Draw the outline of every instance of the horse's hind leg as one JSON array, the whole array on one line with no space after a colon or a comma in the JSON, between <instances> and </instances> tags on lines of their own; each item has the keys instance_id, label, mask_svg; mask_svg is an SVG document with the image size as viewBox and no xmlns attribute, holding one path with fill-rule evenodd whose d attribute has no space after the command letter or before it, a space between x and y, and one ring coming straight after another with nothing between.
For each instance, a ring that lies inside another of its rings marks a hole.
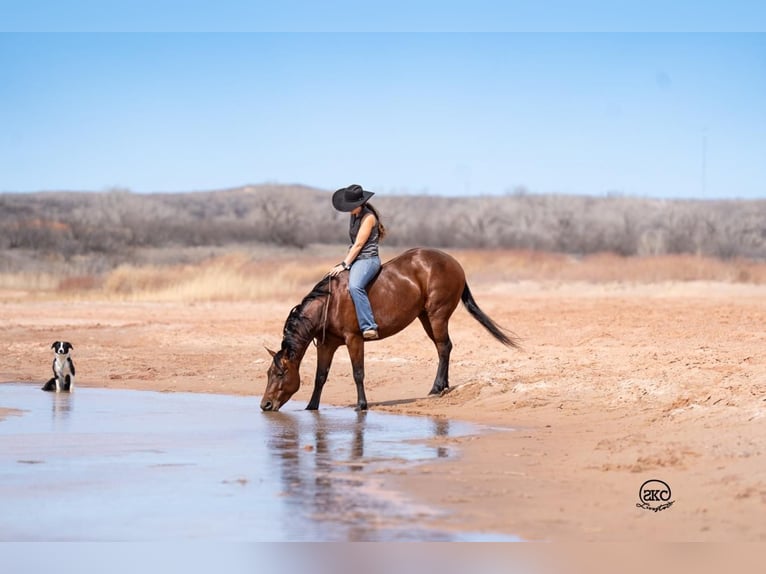
<instances>
[{"instance_id":1,"label":"horse's hind leg","mask_svg":"<svg viewBox=\"0 0 766 574\"><path fill-rule=\"evenodd\" d=\"M418 316L429 338L435 343L439 359L436 377L429 395L439 394L449 388L449 362L452 345L448 331L448 322L435 317L430 317L425 310Z\"/></svg>"}]
</instances>

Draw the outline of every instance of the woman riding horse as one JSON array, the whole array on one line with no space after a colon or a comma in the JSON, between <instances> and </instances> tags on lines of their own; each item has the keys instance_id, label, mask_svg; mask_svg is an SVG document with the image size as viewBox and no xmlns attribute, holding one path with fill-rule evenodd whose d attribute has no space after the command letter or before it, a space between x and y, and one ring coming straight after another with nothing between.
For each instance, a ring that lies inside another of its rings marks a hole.
<instances>
[{"instance_id":1,"label":"woman riding horse","mask_svg":"<svg viewBox=\"0 0 766 574\"><path fill-rule=\"evenodd\" d=\"M466 282L464 270L454 258L443 252L431 249L410 249L384 265L369 286L369 299L375 310L379 337L384 338L396 334L417 318L436 347L439 360L436 376L429 394L440 394L449 388L449 361L452 345L448 330L449 319L461 300L468 311L497 340L510 347L519 347L516 338L501 328L478 307ZM267 386L260 405L264 411L278 411L300 388L300 363L312 341L317 343L317 362L313 393L306 408L310 410L318 409L321 395L336 350L344 344L348 349L357 391L357 410L366 410L367 402L364 387L364 352L365 340L360 329L354 303L348 295L348 273L323 278L302 301L291 310L283 328L283 340L279 351L269 351L273 359L269 367Z\"/></svg>"},{"instance_id":2,"label":"woman riding horse","mask_svg":"<svg viewBox=\"0 0 766 574\"><path fill-rule=\"evenodd\" d=\"M339 189L333 194L332 201L334 208L342 212L350 212L349 229L351 244L345 258L328 272L332 277L336 277L345 270L349 270L348 288L354 304L360 329L365 340L373 340L379 337L378 330L366 291L366 287L379 271L381 266L379 255L378 243L385 237L386 231L380 220L379 212L368 201L375 193L365 190L359 185L354 184L348 187Z\"/></svg>"}]
</instances>

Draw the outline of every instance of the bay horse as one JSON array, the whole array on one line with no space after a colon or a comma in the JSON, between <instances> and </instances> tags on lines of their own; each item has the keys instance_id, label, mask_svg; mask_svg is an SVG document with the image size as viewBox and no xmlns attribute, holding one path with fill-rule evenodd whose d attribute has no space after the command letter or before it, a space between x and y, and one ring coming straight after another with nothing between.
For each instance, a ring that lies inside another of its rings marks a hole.
<instances>
[{"instance_id":1,"label":"bay horse","mask_svg":"<svg viewBox=\"0 0 766 574\"><path fill-rule=\"evenodd\" d=\"M367 289L381 339L394 335L418 318L428 336L435 344L439 359L436 377L429 394L439 394L448 388L449 359L452 346L448 330L449 320L461 299L469 312L493 337L506 346L518 348L519 344L515 336L501 328L478 307L467 284L463 268L453 257L439 250L416 248L407 251L385 263ZM306 410L319 409L320 397L336 350L344 344L348 348L357 392L357 410L367 410L367 402L364 389L364 340L358 324L355 309L348 290L348 273L334 278L326 276L290 312L284 326L281 349L277 352L267 349L273 359L269 366L267 386L261 401L263 411L278 411L300 388L299 365L310 343L316 339L317 363L313 392Z\"/></svg>"}]
</instances>

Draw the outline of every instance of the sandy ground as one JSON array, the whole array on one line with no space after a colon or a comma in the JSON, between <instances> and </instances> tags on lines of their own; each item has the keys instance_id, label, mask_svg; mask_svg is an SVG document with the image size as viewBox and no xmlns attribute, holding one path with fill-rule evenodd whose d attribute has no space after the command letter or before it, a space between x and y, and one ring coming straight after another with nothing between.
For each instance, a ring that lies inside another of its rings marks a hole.
<instances>
[{"instance_id":1,"label":"sandy ground","mask_svg":"<svg viewBox=\"0 0 766 574\"><path fill-rule=\"evenodd\" d=\"M436 353L417 323L392 339L370 343L367 353L367 395L373 409L457 419L515 429L441 441L458 446L462 455L409 470L389 469L383 476L391 485L446 511L433 527L505 533L535 540L705 540L766 541L766 297L766 287L724 283L673 283L644 285L518 282L472 285L477 302L491 317L523 338L523 351L508 350L494 340L461 308L453 316L452 391L442 397L425 398L436 370ZM296 300L192 304L97 301L36 301L6 296L0 303L4 351L0 356L0 381L45 381L50 376L51 342L63 338L74 343L79 386L247 394L261 394L269 358L263 346L278 347L284 318ZM350 406L356 400L347 353L339 350L322 402ZM673 507L657 512L637 508L639 488L648 479L662 479L672 488ZM315 356L311 348L302 365L304 386L292 401L304 405L310 395Z\"/></svg>"}]
</instances>

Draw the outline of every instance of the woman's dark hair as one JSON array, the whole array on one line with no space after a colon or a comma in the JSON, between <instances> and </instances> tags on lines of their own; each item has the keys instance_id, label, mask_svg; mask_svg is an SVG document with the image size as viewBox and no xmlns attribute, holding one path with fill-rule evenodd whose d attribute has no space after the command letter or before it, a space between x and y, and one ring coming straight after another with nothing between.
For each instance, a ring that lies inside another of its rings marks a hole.
<instances>
[{"instance_id":1,"label":"woman's dark hair","mask_svg":"<svg viewBox=\"0 0 766 574\"><path fill-rule=\"evenodd\" d=\"M387 230L383 224L379 213L377 209L368 202L365 205L376 217L379 229L379 241L381 241L385 238L387 234Z\"/></svg>"}]
</instances>

